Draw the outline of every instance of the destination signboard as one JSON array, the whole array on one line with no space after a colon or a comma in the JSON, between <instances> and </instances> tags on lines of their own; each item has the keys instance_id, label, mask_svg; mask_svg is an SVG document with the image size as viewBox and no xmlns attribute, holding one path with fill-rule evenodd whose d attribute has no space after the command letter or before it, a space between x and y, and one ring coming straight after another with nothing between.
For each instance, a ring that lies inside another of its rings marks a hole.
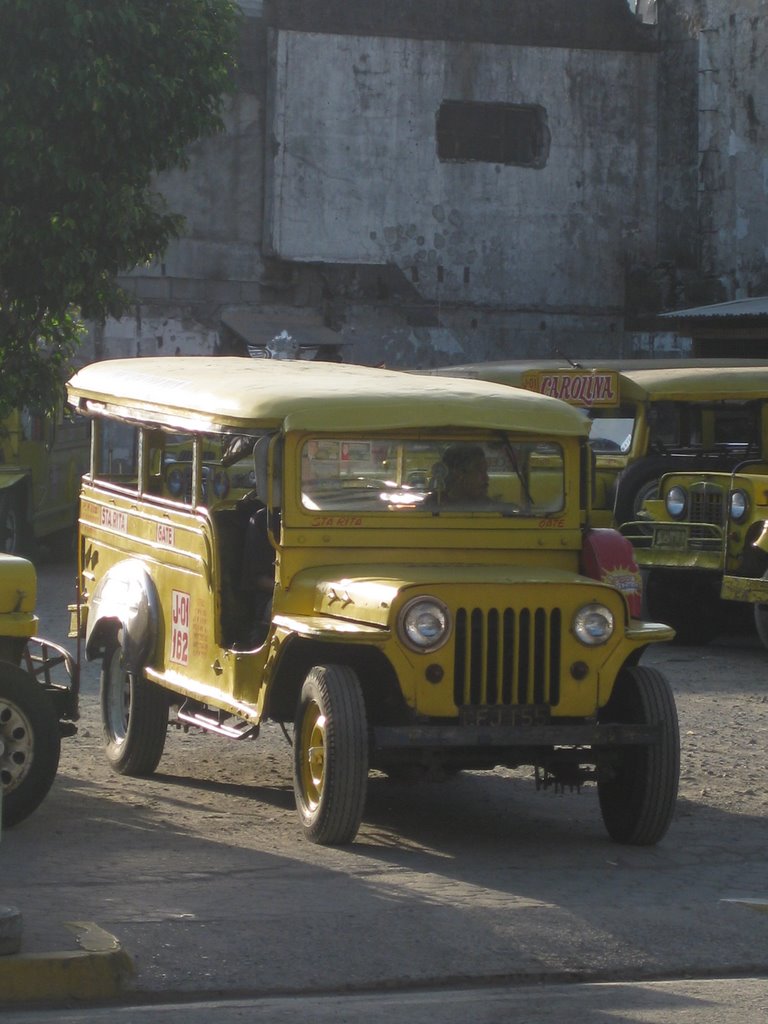
<instances>
[{"instance_id":1,"label":"destination signboard","mask_svg":"<svg viewBox=\"0 0 768 1024\"><path fill-rule=\"evenodd\" d=\"M614 407L619 405L618 373L614 371L574 369L534 371L525 374L522 379L523 387L538 393L555 397L574 405L590 408L597 407Z\"/></svg>"}]
</instances>

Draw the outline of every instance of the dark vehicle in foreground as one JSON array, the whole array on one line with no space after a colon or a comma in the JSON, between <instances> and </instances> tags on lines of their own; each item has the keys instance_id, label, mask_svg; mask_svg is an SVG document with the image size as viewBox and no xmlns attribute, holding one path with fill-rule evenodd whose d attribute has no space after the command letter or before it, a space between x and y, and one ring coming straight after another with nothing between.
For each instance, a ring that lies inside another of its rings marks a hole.
<instances>
[{"instance_id":1,"label":"dark vehicle in foreground","mask_svg":"<svg viewBox=\"0 0 768 1024\"><path fill-rule=\"evenodd\" d=\"M15 825L32 813L47 795L58 770L61 738L77 732L79 678L77 665L69 652L55 643L36 636L38 621L35 611L37 584L35 568L30 561L20 557L0 554L0 795L3 827Z\"/></svg>"}]
</instances>

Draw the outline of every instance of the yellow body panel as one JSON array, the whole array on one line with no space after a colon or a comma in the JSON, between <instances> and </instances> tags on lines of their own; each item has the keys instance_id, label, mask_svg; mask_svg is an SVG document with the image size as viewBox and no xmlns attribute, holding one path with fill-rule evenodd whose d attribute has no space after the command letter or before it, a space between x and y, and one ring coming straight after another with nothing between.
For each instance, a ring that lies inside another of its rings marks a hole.
<instances>
[{"instance_id":1,"label":"yellow body panel","mask_svg":"<svg viewBox=\"0 0 768 1024\"><path fill-rule=\"evenodd\" d=\"M101 656L111 636L123 635L130 668L177 695L256 724L265 716L292 721L302 681L313 665L348 664L360 680L371 725L457 723L466 706L545 707L553 722L596 722L624 665L633 663L648 643L671 639L672 629L632 619L622 590L583 574L583 534L588 525L588 423L579 411L556 399L487 382L447 382L435 377L358 367L229 359L177 358L106 361L80 370L68 386L71 403L94 420L92 468L83 483L80 514L81 625L89 658ZM451 506L426 479L456 445L482 449L491 461L487 494L481 503ZM258 640L244 628L256 572L242 580L249 530L262 512L276 553L270 618ZM239 480L249 467L263 507L255 510L245 486L224 487L228 443L241 432L251 439L252 462L236 461ZM422 602L443 616L439 642L432 646L410 633L406 610ZM591 642L576 614L594 608L614 625L603 641Z\"/></svg>"}]
</instances>

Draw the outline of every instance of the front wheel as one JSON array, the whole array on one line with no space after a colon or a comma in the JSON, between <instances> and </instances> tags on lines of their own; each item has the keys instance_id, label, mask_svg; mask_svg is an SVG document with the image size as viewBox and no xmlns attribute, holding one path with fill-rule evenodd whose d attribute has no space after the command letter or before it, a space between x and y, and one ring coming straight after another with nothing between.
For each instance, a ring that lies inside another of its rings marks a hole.
<instances>
[{"instance_id":1,"label":"front wheel","mask_svg":"<svg viewBox=\"0 0 768 1024\"><path fill-rule=\"evenodd\" d=\"M19 667L4 662L0 667L0 783L2 787L2 824L8 828L21 821L34 811L46 796L55 778L59 763L61 738L58 719L52 702L36 680Z\"/></svg>"},{"instance_id":2,"label":"front wheel","mask_svg":"<svg viewBox=\"0 0 768 1024\"><path fill-rule=\"evenodd\" d=\"M606 753L598 762L598 795L604 824L611 838L618 843L637 845L654 845L664 836L672 819L678 790L680 759L679 727L674 697L666 679L658 670L644 667L632 667L623 669L617 679L612 696L600 716L600 722L656 726L658 731L657 741L650 745L628 745Z\"/></svg>"},{"instance_id":3,"label":"front wheel","mask_svg":"<svg viewBox=\"0 0 768 1024\"><path fill-rule=\"evenodd\" d=\"M296 714L294 732L294 786L297 809L306 835L314 843L328 845L350 843L357 833L365 804L368 770L368 744L366 712L358 677L354 671L345 665L314 666L304 681Z\"/></svg>"},{"instance_id":4,"label":"front wheel","mask_svg":"<svg viewBox=\"0 0 768 1024\"><path fill-rule=\"evenodd\" d=\"M157 767L163 752L167 732L169 708L167 696L162 688L148 681L140 674L129 672L124 663L122 646L116 642L108 647L104 655L100 683L100 704L107 759L114 770L121 774L132 776L151 775Z\"/></svg>"}]
</instances>

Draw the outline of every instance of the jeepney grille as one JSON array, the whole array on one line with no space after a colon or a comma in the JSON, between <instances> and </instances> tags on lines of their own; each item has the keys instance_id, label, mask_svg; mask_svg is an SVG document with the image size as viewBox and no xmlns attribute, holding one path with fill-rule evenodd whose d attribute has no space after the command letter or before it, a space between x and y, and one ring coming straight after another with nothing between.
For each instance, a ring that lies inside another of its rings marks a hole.
<instances>
[{"instance_id":1,"label":"jeepney grille","mask_svg":"<svg viewBox=\"0 0 768 1024\"><path fill-rule=\"evenodd\" d=\"M454 697L457 706L540 704L557 705L560 695L562 612L558 609L458 609L456 616L454 652Z\"/></svg>"},{"instance_id":2,"label":"jeepney grille","mask_svg":"<svg viewBox=\"0 0 768 1024\"><path fill-rule=\"evenodd\" d=\"M692 524L700 523L721 526L724 521L724 492L719 488L707 488L702 490L692 489L689 498L690 505L689 512L689 519ZM695 537L699 535L694 527L691 532L691 536Z\"/></svg>"}]
</instances>

